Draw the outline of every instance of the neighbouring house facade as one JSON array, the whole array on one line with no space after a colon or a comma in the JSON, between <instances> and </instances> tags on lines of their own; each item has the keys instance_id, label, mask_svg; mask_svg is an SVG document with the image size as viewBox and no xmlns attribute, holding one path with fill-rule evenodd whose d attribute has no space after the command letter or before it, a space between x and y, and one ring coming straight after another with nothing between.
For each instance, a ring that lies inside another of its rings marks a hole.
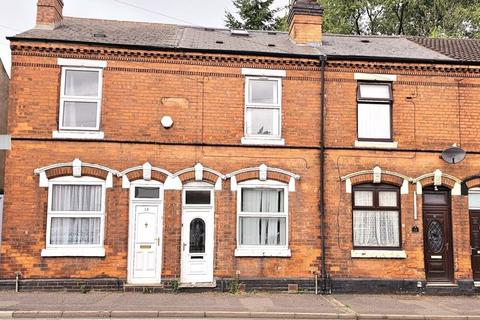
<instances>
[{"instance_id":1,"label":"neighbouring house facade","mask_svg":"<svg viewBox=\"0 0 480 320\"><path fill-rule=\"evenodd\" d=\"M0 135L5 135L7 132L7 123L8 101L9 77L7 73L1 60L0 61ZM0 149L0 195L3 195L4 183L5 157L5 150Z\"/></svg>"},{"instance_id":2,"label":"neighbouring house facade","mask_svg":"<svg viewBox=\"0 0 480 320\"><path fill-rule=\"evenodd\" d=\"M480 114L480 69L470 47L457 57L437 43L401 37L355 37L321 34L323 8L311 0L295 0L289 15L289 33L240 31L169 25L63 17L62 0L38 0L36 28L11 38L12 58L8 130L13 142L6 160L5 205L0 266L0 286L10 287L18 275L24 288L74 289L81 284L100 289L118 289L145 285L223 288L235 277L249 288L285 288L292 283L311 290L318 276L320 287L337 291L416 291L434 285L472 293L480 274L478 253L480 249L477 208L480 186L476 121ZM451 165L439 158L442 151L455 144L468 151L465 161Z\"/></svg>"},{"instance_id":3,"label":"neighbouring house facade","mask_svg":"<svg viewBox=\"0 0 480 320\"><path fill-rule=\"evenodd\" d=\"M5 162L6 149L9 149L10 140L8 136L6 135L7 131L7 121L8 103L8 99L9 77L0 58L0 246L1 244L1 235L3 210L4 188Z\"/></svg>"}]
</instances>

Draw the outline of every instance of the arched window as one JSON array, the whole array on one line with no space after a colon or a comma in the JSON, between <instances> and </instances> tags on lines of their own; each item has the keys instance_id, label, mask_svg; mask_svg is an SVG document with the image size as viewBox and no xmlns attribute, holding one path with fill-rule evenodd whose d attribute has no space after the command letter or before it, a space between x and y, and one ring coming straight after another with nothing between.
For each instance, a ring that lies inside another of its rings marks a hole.
<instances>
[{"instance_id":1,"label":"arched window","mask_svg":"<svg viewBox=\"0 0 480 320\"><path fill-rule=\"evenodd\" d=\"M385 249L400 248L401 244L400 219L401 206L400 205L400 188L396 186L385 184L361 184L353 187L352 203L353 209L353 245L354 249Z\"/></svg>"}]
</instances>

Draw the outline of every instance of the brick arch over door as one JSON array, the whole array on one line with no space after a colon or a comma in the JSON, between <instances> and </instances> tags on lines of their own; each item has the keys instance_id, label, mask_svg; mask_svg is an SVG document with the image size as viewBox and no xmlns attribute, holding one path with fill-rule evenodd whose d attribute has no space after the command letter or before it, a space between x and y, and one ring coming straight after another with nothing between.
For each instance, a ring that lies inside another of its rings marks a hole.
<instances>
[{"instance_id":1,"label":"brick arch over door","mask_svg":"<svg viewBox=\"0 0 480 320\"><path fill-rule=\"evenodd\" d=\"M409 183L413 181L413 179L407 176L397 172L392 171L384 170L377 166L371 170L364 170L352 173L341 177L341 181L344 181L347 194L352 192L352 186L360 184L370 183L377 184L381 183L395 185L401 187L401 194L408 194L409 190Z\"/></svg>"},{"instance_id":2,"label":"brick arch over door","mask_svg":"<svg viewBox=\"0 0 480 320\"><path fill-rule=\"evenodd\" d=\"M210 184L214 185L216 190L222 190L222 181L226 179L226 176L219 172L208 167L204 167L201 163L197 163L194 167L184 169L177 172L172 176L179 179L182 185L191 182L206 182Z\"/></svg>"},{"instance_id":3,"label":"brick arch over door","mask_svg":"<svg viewBox=\"0 0 480 320\"><path fill-rule=\"evenodd\" d=\"M465 178L462 183L461 186L462 195L468 195L469 190L473 188L479 188L480 186L480 174L476 174L478 175L473 175Z\"/></svg>"},{"instance_id":4,"label":"brick arch over door","mask_svg":"<svg viewBox=\"0 0 480 320\"><path fill-rule=\"evenodd\" d=\"M231 182L231 190L236 192L237 188L237 183L249 180L258 180L262 181L273 180L281 182L288 184L289 188L291 192L295 191L295 187L296 181L300 179L300 176L284 169L269 167L263 164L258 167L254 167L242 169L238 170L226 175L227 178L230 178Z\"/></svg>"},{"instance_id":5,"label":"brick arch over door","mask_svg":"<svg viewBox=\"0 0 480 320\"><path fill-rule=\"evenodd\" d=\"M443 186L451 189L452 195L461 195L461 189L462 180L459 179L451 175L443 173L441 170L437 169L432 173L428 173L421 176L413 180L416 185L417 190L417 194L422 194L424 188L431 186Z\"/></svg>"},{"instance_id":6,"label":"brick arch over door","mask_svg":"<svg viewBox=\"0 0 480 320\"><path fill-rule=\"evenodd\" d=\"M106 188L113 188L113 175L119 175L119 171L101 165L82 162L80 159L76 159L71 162L54 164L40 168L34 170L34 173L39 176L39 187L48 187L48 181L51 179L67 176L79 177L86 176L92 177L104 180L106 181Z\"/></svg>"},{"instance_id":7,"label":"brick arch over door","mask_svg":"<svg viewBox=\"0 0 480 320\"><path fill-rule=\"evenodd\" d=\"M127 169L118 174L119 177L122 177L122 187L126 189L126 188L130 188L130 183L134 181L141 180L149 181L153 180L164 184L165 189L179 189L179 183L172 173L162 168L153 166L147 162L145 164Z\"/></svg>"}]
</instances>

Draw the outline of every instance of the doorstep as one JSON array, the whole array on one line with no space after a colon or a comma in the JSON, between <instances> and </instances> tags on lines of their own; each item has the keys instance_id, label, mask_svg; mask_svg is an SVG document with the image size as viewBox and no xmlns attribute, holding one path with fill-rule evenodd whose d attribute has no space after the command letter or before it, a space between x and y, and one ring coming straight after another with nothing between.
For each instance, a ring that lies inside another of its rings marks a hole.
<instances>
[{"instance_id":1,"label":"doorstep","mask_svg":"<svg viewBox=\"0 0 480 320\"><path fill-rule=\"evenodd\" d=\"M181 283L179 286L179 288L214 288L217 286L216 281L212 282L207 282L189 283Z\"/></svg>"},{"instance_id":2,"label":"doorstep","mask_svg":"<svg viewBox=\"0 0 480 320\"><path fill-rule=\"evenodd\" d=\"M431 287L448 288L457 288L458 286L458 284L449 282L427 282L426 287Z\"/></svg>"},{"instance_id":3,"label":"doorstep","mask_svg":"<svg viewBox=\"0 0 480 320\"><path fill-rule=\"evenodd\" d=\"M165 292L166 290L164 284L129 284L125 283L123 287L125 293L126 292L135 292L152 293L156 293Z\"/></svg>"}]
</instances>

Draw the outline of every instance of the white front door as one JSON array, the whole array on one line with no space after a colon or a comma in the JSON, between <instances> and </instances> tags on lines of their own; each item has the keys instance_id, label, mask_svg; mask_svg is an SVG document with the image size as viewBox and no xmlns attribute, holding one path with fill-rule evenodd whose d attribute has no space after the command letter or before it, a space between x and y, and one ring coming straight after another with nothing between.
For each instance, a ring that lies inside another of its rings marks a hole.
<instances>
[{"instance_id":1,"label":"white front door","mask_svg":"<svg viewBox=\"0 0 480 320\"><path fill-rule=\"evenodd\" d=\"M195 195L196 190L192 190L191 202L185 201L185 191L184 194L184 203L182 215L182 229L181 282L184 284L190 284L213 283L213 259L214 237L214 221L213 198L213 190L204 190ZM210 201L205 201L207 192L209 193ZM201 202L201 204L195 204L195 202Z\"/></svg>"},{"instance_id":2,"label":"white front door","mask_svg":"<svg viewBox=\"0 0 480 320\"><path fill-rule=\"evenodd\" d=\"M130 215L129 252L129 283L138 284L159 284L161 280L162 237L163 213L163 205L160 196L158 199L138 200L132 200L130 205L131 211ZM146 190L152 192L144 187L141 191Z\"/></svg>"}]
</instances>

